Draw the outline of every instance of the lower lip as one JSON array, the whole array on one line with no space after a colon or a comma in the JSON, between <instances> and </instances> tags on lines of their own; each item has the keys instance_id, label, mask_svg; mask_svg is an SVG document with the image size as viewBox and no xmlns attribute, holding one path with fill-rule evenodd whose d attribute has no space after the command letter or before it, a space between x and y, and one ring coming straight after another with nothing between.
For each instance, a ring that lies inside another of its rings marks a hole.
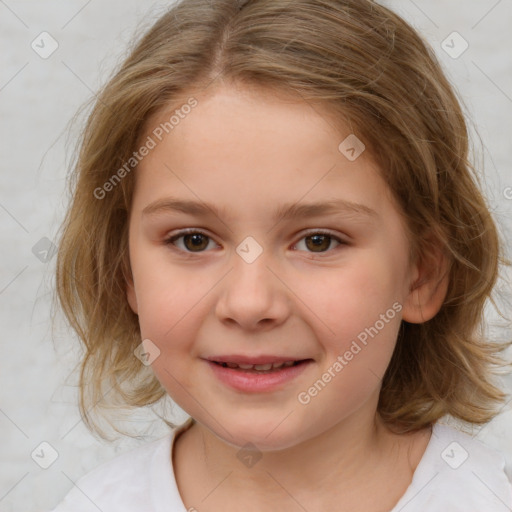
<instances>
[{"instance_id":1,"label":"lower lip","mask_svg":"<svg viewBox=\"0 0 512 512\"><path fill-rule=\"evenodd\" d=\"M307 360L297 365L279 369L269 373L262 373L248 372L243 370L224 367L219 364L210 361L206 361L218 379L229 386L239 391L246 392L268 392L276 389L300 375L313 361Z\"/></svg>"}]
</instances>

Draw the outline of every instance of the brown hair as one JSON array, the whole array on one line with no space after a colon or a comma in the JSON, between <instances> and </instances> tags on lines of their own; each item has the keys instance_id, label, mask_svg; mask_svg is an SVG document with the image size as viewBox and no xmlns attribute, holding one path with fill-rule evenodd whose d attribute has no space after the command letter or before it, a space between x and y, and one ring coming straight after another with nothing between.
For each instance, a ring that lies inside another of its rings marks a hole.
<instances>
[{"instance_id":1,"label":"brown hair","mask_svg":"<svg viewBox=\"0 0 512 512\"><path fill-rule=\"evenodd\" d=\"M328 106L334 121L348 123L375 159L406 220L413 258L429 259L433 246L440 246L450 259L449 285L445 301L436 317L421 324L402 323L394 354L382 382L378 411L387 424L406 432L426 427L447 414L469 423L482 424L493 418L505 396L492 382L493 369L504 362L496 355L508 345L488 342L482 328L484 306L497 280L500 261L506 264L494 221L477 186L479 179L468 159L468 134L462 109L432 50L408 24L392 11L369 0L251 0L242 3L232 0L184 0L173 6L147 31L100 94L86 124L72 180L72 203L63 223L57 263L56 290L65 315L83 343L85 351L80 370L80 410L89 429L106 437L92 417L93 407L141 407L159 402L166 394L153 372L134 357L134 350L141 342L138 318L131 310L126 299L126 279L131 275L128 257L128 221L136 169L127 173L99 200L96 192L133 156L153 114L219 79L295 95L312 104Z\"/></svg>"}]
</instances>

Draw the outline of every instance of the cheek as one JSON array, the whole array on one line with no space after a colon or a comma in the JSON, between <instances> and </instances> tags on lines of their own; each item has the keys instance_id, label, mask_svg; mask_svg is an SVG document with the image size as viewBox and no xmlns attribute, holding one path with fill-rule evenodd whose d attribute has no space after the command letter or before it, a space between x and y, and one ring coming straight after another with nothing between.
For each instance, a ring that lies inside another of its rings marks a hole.
<instances>
[{"instance_id":1,"label":"cheek","mask_svg":"<svg viewBox=\"0 0 512 512\"><path fill-rule=\"evenodd\" d=\"M327 407L332 422L339 421L339 414L355 410L372 397L376 397L394 350L401 321L401 312L402 306L397 299L396 289L391 279L381 273L354 271L341 274L336 282L329 281L324 284L322 291L322 300L317 303L320 318L329 326L320 339L325 351L325 356L320 365L318 374L303 391L302 399L314 401L313 410L324 411Z\"/></svg>"},{"instance_id":2,"label":"cheek","mask_svg":"<svg viewBox=\"0 0 512 512\"><path fill-rule=\"evenodd\" d=\"M204 289L187 277L167 276L160 274L155 281L152 272L138 291L139 313L139 321L142 339L149 339L157 348L159 355L153 362L151 366L154 373L162 386L178 405L184 407L190 399L190 393L195 395L201 391L195 388L199 380L194 378L192 363L197 354L197 348L194 343L197 338L202 315L208 314L205 310L206 301L201 301L205 294Z\"/></svg>"},{"instance_id":3,"label":"cheek","mask_svg":"<svg viewBox=\"0 0 512 512\"><path fill-rule=\"evenodd\" d=\"M377 388L388 366L395 346L401 320L400 269L399 265L393 265L389 260L379 255L362 254L344 267L326 274L324 279L315 280L314 295L310 288L309 299L304 301L318 316L314 323L321 329L316 333L323 346L325 356L321 364L320 370L326 379L330 379L329 391L322 396L326 399L340 400L347 408L355 407ZM306 294L306 286L300 292Z\"/></svg>"},{"instance_id":4,"label":"cheek","mask_svg":"<svg viewBox=\"0 0 512 512\"><path fill-rule=\"evenodd\" d=\"M171 294L168 290L152 290L151 294L144 295L139 307L139 321L142 337L151 339L161 350L167 352L175 351L188 345L200 323L200 318L202 310L200 303L201 296L196 293L187 295L179 289L174 288Z\"/></svg>"},{"instance_id":5,"label":"cheek","mask_svg":"<svg viewBox=\"0 0 512 512\"><path fill-rule=\"evenodd\" d=\"M210 276L205 273L194 272L191 267L172 265L164 247L154 247L139 251L135 250L132 263L135 285L139 319L142 335L148 338L154 338L164 345L168 344L168 339L177 338L176 334L196 316L201 308L201 303L205 296L215 283L215 276Z\"/></svg>"},{"instance_id":6,"label":"cheek","mask_svg":"<svg viewBox=\"0 0 512 512\"><path fill-rule=\"evenodd\" d=\"M343 345L349 340L356 338L359 333L372 326L386 313L386 328L391 324L397 329L400 320L396 318L397 307L393 308L393 304L402 302L400 265L394 265L384 257L361 253L348 261L346 265L337 269L327 269L323 275L318 273L313 277L297 276L295 291L309 311L309 316L314 312L316 319L315 324L319 325L326 340L335 340ZM377 327L382 327L380 321ZM381 329L387 332L391 329Z\"/></svg>"}]
</instances>

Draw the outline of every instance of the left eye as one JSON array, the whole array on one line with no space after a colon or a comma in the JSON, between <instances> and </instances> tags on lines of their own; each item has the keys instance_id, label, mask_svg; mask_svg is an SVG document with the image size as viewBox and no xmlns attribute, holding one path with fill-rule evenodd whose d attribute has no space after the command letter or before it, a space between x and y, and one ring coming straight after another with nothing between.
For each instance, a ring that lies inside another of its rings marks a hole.
<instances>
[{"instance_id":1,"label":"left eye","mask_svg":"<svg viewBox=\"0 0 512 512\"><path fill-rule=\"evenodd\" d=\"M201 231L193 230L185 230L177 233L163 242L167 245L174 245L183 251L192 253L203 252L207 248L209 244L208 240L216 245L210 237ZM295 246L298 246L304 239L306 249L312 252L317 253L327 252L330 247L333 240L339 245L344 245L347 243L329 232L318 231L314 231L301 238ZM183 243L181 248L176 242L183 238Z\"/></svg>"},{"instance_id":2,"label":"left eye","mask_svg":"<svg viewBox=\"0 0 512 512\"><path fill-rule=\"evenodd\" d=\"M311 252L317 253L326 252L329 248L333 239L339 245L346 244L341 239L328 232L321 232L313 232L308 234L301 239L296 245L298 245L304 240L307 249L315 249Z\"/></svg>"}]
</instances>

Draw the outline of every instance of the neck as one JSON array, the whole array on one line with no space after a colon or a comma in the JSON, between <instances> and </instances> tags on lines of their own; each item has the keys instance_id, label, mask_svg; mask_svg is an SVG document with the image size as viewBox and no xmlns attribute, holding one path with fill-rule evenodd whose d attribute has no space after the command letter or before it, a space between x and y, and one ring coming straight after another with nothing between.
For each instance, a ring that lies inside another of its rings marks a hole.
<instances>
[{"instance_id":1,"label":"neck","mask_svg":"<svg viewBox=\"0 0 512 512\"><path fill-rule=\"evenodd\" d=\"M211 507L205 509L229 511L230 502L239 510L241 505L250 504L255 510L276 509L276 504L281 504L283 509L288 509L292 498L308 510L339 509L335 505L341 497L348 510L362 510L373 502L377 508L383 507L382 498L375 491L377 482L382 482L381 487L390 484L389 474L402 476L402 483L395 491L387 492L391 509L406 489L428 441L425 437L423 449L417 450L407 466L403 464L404 447L410 448L411 444L404 445L407 436L397 436L388 429L377 414L362 409L319 435L286 449L262 452L259 460L252 465L246 465L236 456L241 450L223 441L202 424L196 423L175 442L175 470L178 486L187 507L195 507L199 510L207 504Z\"/></svg>"}]
</instances>

